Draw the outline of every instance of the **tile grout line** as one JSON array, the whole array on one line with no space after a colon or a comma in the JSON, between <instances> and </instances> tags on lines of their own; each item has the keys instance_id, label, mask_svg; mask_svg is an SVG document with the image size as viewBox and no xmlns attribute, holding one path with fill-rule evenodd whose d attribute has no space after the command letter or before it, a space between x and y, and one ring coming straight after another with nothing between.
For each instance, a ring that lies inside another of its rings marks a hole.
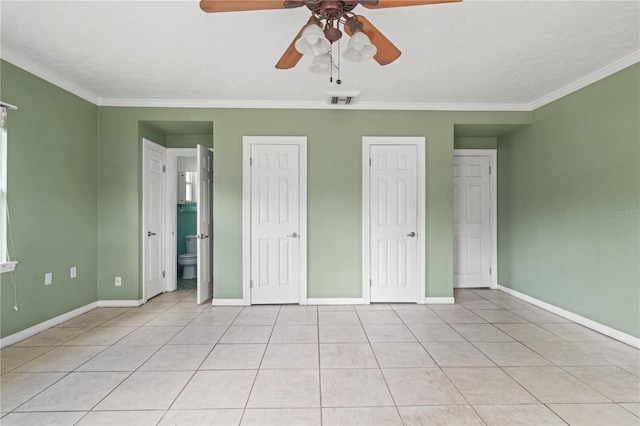
<instances>
[{"instance_id":1,"label":"tile grout line","mask_svg":"<svg viewBox=\"0 0 640 426\"><path fill-rule=\"evenodd\" d=\"M370 338L365 329L364 324L361 319L357 309L355 309L360 325L363 329L366 337L367 337L367 342L377 364L379 372L382 377L390 397L394 405L395 410L401 422L404 424L401 414L396 401L390 388L386 377L381 367L377 356L375 352ZM391 310L402 323L402 320L392 308Z\"/></svg>"},{"instance_id":2,"label":"tile grout line","mask_svg":"<svg viewBox=\"0 0 640 426\"><path fill-rule=\"evenodd\" d=\"M177 400L184 391L191 381L199 371L204 371L200 369L206 360L210 355L219 342L235 320L240 314L244 308L238 311L231 322L227 326L224 332L220 336L207 355L203 359L200 364L193 373L190 378L186 381L184 385L176 395L176 396L168 407L163 415L159 420L158 425L165 418ZM162 346L159 350L163 348L169 344L168 342L181 332L178 332ZM189 324L205 312L208 308L203 310L191 321L187 325ZM183 330L187 327L184 325ZM140 367L145 364L143 362ZM150 359L149 357L145 363Z\"/></svg>"},{"instance_id":3,"label":"tile grout line","mask_svg":"<svg viewBox=\"0 0 640 426\"><path fill-rule=\"evenodd\" d=\"M87 411L87 412L78 422L82 421L89 413L93 412L93 410L109 396L127 380L132 377L134 373L138 372L141 367L150 359L156 354L165 346L166 342L165 344L159 345L158 349L151 354L135 369L127 374L127 376L115 386L102 398ZM115 343L109 346L109 348L113 347L117 343L125 338L126 336L119 340ZM152 320L150 320L137 328L140 329ZM177 332L167 340L167 341L174 337L180 332ZM158 316L167 311L163 310ZM179 302L175 300L173 306ZM184 329L184 325L182 328Z\"/></svg>"},{"instance_id":4,"label":"tile grout line","mask_svg":"<svg viewBox=\"0 0 640 426\"><path fill-rule=\"evenodd\" d=\"M72 370L61 373L65 373L58 379L20 404L10 411L6 413L1 417L3 417L11 413L18 412L19 408L26 404L47 390L67 377L71 375L71 373L76 372L78 368L85 364L99 355L112 346L107 344L104 349L97 353L89 359L79 365ZM59 348L64 347L64 343L66 343L74 339L75 337L64 341L55 346L55 348L40 355L32 360L28 361L13 369L10 371L12 372L24 365L30 362L34 361L48 353L53 351ZM87 332L96 328L100 325L98 324L87 330ZM128 309L113 317L114 318L119 316L128 311ZM55 372L31 372L32 374L35 373L57 373ZM84 315L93 311L98 308L97 307L82 315ZM93 345L79 345L82 346L95 346ZM76 319L74 317L71 321ZM97 346L103 346L101 345L94 345ZM23 373L29 373L28 371ZM82 418L85 416L83 414ZM85 334L86 332L81 334Z\"/></svg>"},{"instance_id":5,"label":"tile grout line","mask_svg":"<svg viewBox=\"0 0 640 426\"><path fill-rule=\"evenodd\" d=\"M265 348L259 363L246 400L244 405L243 412L240 419L239 423L241 425L248 408L248 404L254 389L259 373L260 373L262 364L266 355L273 332L275 328L275 325L282 309L282 305L278 305L278 311L275 319L271 327L271 331L265 345ZM243 311L247 308L245 307ZM246 368L242 370L247 370Z\"/></svg>"}]
</instances>

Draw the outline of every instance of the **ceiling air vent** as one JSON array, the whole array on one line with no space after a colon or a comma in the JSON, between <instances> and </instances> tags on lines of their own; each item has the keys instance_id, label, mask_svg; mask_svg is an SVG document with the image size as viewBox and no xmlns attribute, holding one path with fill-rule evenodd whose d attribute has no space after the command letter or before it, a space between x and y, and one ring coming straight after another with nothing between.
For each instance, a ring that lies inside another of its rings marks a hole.
<instances>
[{"instance_id":1,"label":"ceiling air vent","mask_svg":"<svg viewBox=\"0 0 640 426\"><path fill-rule=\"evenodd\" d=\"M354 105L360 93L359 91L327 91L327 100L329 104L334 105Z\"/></svg>"}]
</instances>

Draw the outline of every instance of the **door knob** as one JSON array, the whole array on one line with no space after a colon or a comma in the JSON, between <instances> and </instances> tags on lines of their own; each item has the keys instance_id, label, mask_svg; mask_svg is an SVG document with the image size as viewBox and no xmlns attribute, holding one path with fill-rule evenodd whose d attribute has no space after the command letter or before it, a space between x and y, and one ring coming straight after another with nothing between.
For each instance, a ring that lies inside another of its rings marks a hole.
<instances>
[{"instance_id":1,"label":"door knob","mask_svg":"<svg viewBox=\"0 0 640 426\"><path fill-rule=\"evenodd\" d=\"M147 235L149 236L147 237L150 237L156 235L157 235L157 234L150 231L149 231Z\"/></svg>"},{"instance_id":2,"label":"door knob","mask_svg":"<svg viewBox=\"0 0 640 426\"><path fill-rule=\"evenodd\" d=\"M415 237L416 235L416 233L412 231L413 232L411 232L408 234L406 235L409 237Z\"/></svg>"},{"instance_id":3,"label":"door knob","mask_svg":"<svg viewBox=\"0 0 640 426\"><path fill-rule=\"evenodd\" d=\"M287 235L287 237L293 238L297 238L298 236L299 235L295 232L294 232L291 234Z\"/></svg>"}]
</instances>

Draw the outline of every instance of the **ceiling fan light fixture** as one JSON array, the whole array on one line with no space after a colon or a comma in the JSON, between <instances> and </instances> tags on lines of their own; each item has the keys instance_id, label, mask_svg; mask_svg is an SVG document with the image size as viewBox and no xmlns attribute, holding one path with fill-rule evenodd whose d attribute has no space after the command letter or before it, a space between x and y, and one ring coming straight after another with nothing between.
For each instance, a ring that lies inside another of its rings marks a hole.
<instances>
[{"instance_id":1,"label":"ceiling fan light fixture","mask_svg":"<svg viewBox=\"0 0 640 426\"><path fill-rule=\"evenodd\" d=\"M316 23L312 22L307 25L303 30L301 37L296 41L295 46L297 51L304 55L312 55L317 56L329 52L331 45L325 36L320 26Z\"/></svg>"},{"instance_id":2,"label":"ceiling fan light fixture","mask_svg":"<svg viewBox=\"0 0 640 426\"><path fill-rule=\"evenodd\" d=\"M344 58L350 61L357 62L361 62L370 59L376 55L377 51L376 46L372 44L368 36L363 31L357 31L352 34L347 47L343 55Z\"/></svg>"},{"instance_id":3,"label":"ceiling fan light fixture","mask_svg":"<svg viewBox=\"0 0 640 426\"><path fill-rule=\"evenodd\" d=\"M313 62L308 68L312 73L324 75L329 75L338 71L337 66L333 63L333 59L330 53L324 53L326 54L319 55L315 57Z\"/></svg>"}]
</instances>

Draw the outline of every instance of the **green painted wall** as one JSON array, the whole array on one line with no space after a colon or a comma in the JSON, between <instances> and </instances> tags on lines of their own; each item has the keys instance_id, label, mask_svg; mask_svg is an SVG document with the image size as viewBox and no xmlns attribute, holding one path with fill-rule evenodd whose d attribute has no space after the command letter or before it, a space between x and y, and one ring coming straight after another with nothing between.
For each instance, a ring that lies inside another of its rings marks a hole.
<instances>
[{"instance_id":1,"label":"green painted wall","mask_svg":"<svg viewBox=\"0 0 640 426\"><path fill-rule=\"evenodd\" d=\"M454 125L458 123L483 124L526 124L530 122L530 112L437 112L409 111L298 110L144 108L99 108L98 179L98 252L99 258L98 299L137 299L141 297L141 262L139 246L140 224L140 143L138 130L140 121L210 121L214 123L214 294L215 298L242 298L242 243L241 239L242 209L242 136L247 135L308 135L308 249L309 297L361 297L361 174L361 155L362 137L370 135L425 136L427 140L426 157L427 274L426 287L427 297L452 296L452 169ZM113 286L114 276L123 276L123 287Z\"/></svg>"},{"instance_id":2,"label":"green painted wall","mask_svg":"<svg viewBox=\"0 0 640 426\"><path fill-rule=\"evenodd\" d=\"M138 134L139 139L145 138L162 146L167 147L167 136L161 132L149 125L145 123L139 123L139 136Z\"/></svg>"},{"instance_id":3,"label":"green painted wall","mask_svg":"<svg viewBox=\"0 0 640 426\"><path fill-rule=\"evenodd\" d=\"M209 148L213 148L213 135L166 135L167 143L167 148L195 148L199 144Z\"/></svg>"},{"instance_id":4,"label":"green painted wall","mask_svg":"<svg viewBox=\"0 0 640 426\"><path fill-rule=\"evenodd\" d=\"M454 149L496 149L497 145L498 137L454 137Z\"/></svg>"},{"instance_id":5,"label":"green painted wall","mask_svg":"<svg viewBox=\"0 0 640 426\"><path fill-rule=\"evenodd\" d=\"M96 301L97 255L97 185L96 178L97 156L97 107L6 62L1 61L1 100L18 106L20 110L10 113L8 124L8 195L17 259L20 263L16 269L19 311L13 312L14 297L9 273L0 275L1 283L1 336L4 337L77 308ZM44 286L44 276L48 271L53 274L53 285ZM77 266L77 278L69 279L71 266Z\"/></svg>"},{"instance_id":6,"label":"green painted wall","mask_svg":"<svg viewBox=\"0 0 640 426\"><path fill-rule=\"evenodd\" d=\"M241 245L242 137L246 135L308 135L309 293L310 297L361 297L361 139L368 135L426 136L427 279L425 284L427 296L438 297L452 295L452 163L454 126L462 123L482 125L519 125L531 122L530 112L443 112L397 111L134 108L97 107L7 63L2 63L2 100L19 105L20 110L9 117L9 198L13 214L17 253L21 263L18 269L20 310L14 314L11 287L2 276L2 337L97 300L133 300L141 298L141 136L152 137L170 146L169 138L143 122L214 122L215 175L214 179L215 259L215 298L241 298ZM43 286L44 272L53 272L53 286ZM67 279L70 266L78 267L78 279ZM113 286L114 276L123 277L123 287ZM327 132L325 124L330 123L332 131Z\"/></svg>"},{"instance_id":7,"label":"green painted wall","mask_svg":"<svg viewBox=\"0 0 640 426\"><path fill-rule=\"evenodd\" d=\"M637 212L640 207L640 65L635 65L535 111L532 124L529 128L499 139L498 149L499 177L499 278L500 284L640 338L640 282L639 263L640 219Z\"/></svg>"}]
</instances>

